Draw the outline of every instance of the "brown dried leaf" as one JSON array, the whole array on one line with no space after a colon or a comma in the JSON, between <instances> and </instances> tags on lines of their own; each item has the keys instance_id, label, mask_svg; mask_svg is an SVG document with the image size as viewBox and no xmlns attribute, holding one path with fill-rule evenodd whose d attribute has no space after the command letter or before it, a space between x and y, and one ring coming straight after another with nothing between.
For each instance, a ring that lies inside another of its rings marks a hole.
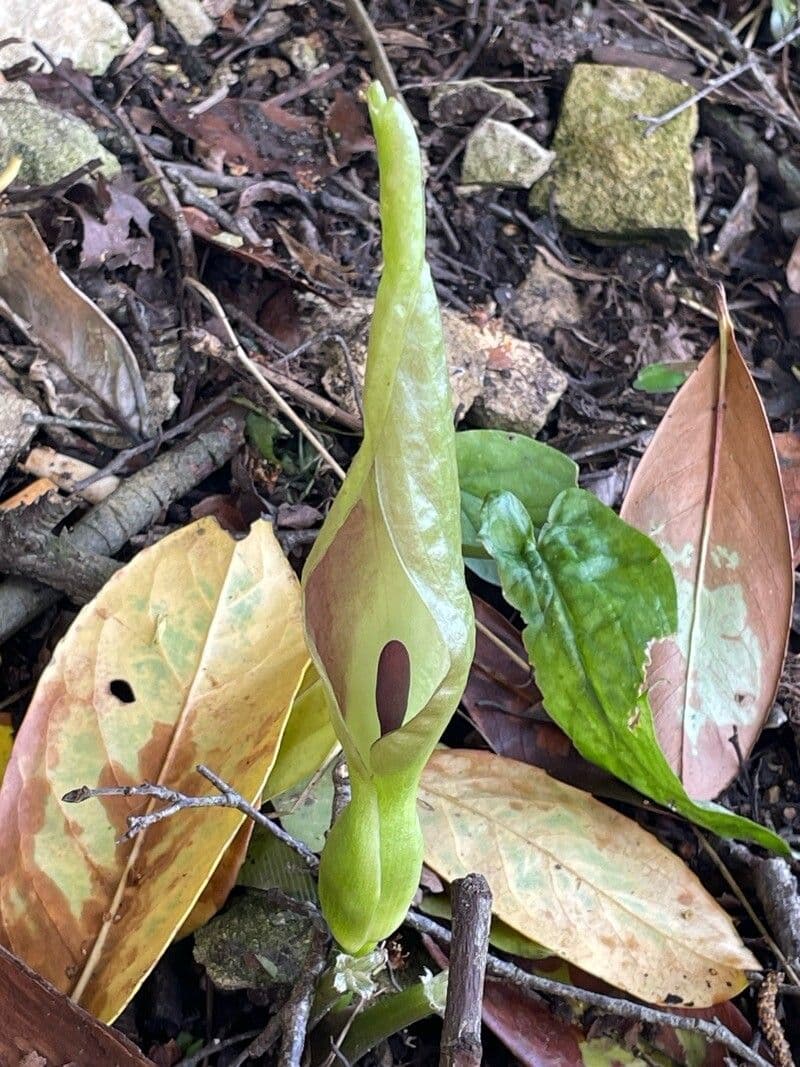
<instances>
[{"instance_id":1,"label":"brown dried leaf","mask_svg":"<svg viewBox=\"0 0 800 1067\"><path fill-rule=\"evenodd\" d=\"M60 1067L65 1064L75 1064L83 1067L147 1067L150 1063L133 1044L120 1033L103 1025L0 946L0 1017L3 1021L0 1031L0 1064L38 1064L42 1067Z\"/></svg>"},{"instance_id":2,"label":"brown dried leaf","mask_svg":"<svg viewBox=\"0 0 800 1067\"><path fill-rule=\"evenodd\" d=\"M731 739L735 730L740 753L747 758L770 710L780 676L790 627L793 593L792 546L775 447L759 394L736 343L724 298L720 296L720 342L714 344L672 403L637 469L621 512L623 518L649 535L662 549L674 571L678 595L678 634L653 645L647 681L659 744L692 798L712 799L739 774L739 755Z\"/></svg>"},{"instance_id":3,"label":"brown dried leaf","mask_svg":"<svg viewBox=\"0 0 800 1067\"><path fill-rule=\"evenodd\" d=\"M147 404L142 376L132 351L118 328L59 271L29 217L0 219L0 313L11 321L36 344L41 346L44 354L84 395L86 416L106 422L112 421L136 437L147 431Z\"/></svg>"},{"instance_id":4,"label":"brown dried leaf","mask_svg":"<svg viewBox=\"0 0 800 1067\"><path fill-rule=\"evenodd\" d=\"M779 462L791 533L793 549L793 561L796 567L800 560L800 435L795 431L775 434L774 440Z\"/></svg>"},{"instance_id":5,"label":"brown dried leaf","mask_svg":"<svg viewBox=\"0 0 800 1067\"><path fill-rule=\"evenodd\" d=\"M332 104L327 113L326 122L328 129L333 137L337 161L344 166L349 162L355 154L374 150L374 140L369 131L366 107L359 104L351 94L342 90L337 90Z\"/></svg>"},{"instance_id":6,"label":"brown dried leaf","mask_svg":"<svg viewBox=\"0 0 800 1067\"><path fill-rule=\"evenodd\" d=\"M106 186L108 201L101 218L81 204L76 204L76 210L81 220L83 232L79 265L83 268L91 268L105 265L112 269L131 264L147 269L152 269L154 262L154 241L148 230L152 214L137 196L116 184L112 183ZM131 235L131 223L135 223L141 233Z\"/></svg>"},{"instance_id":7,"label":"brown dried leaf","mask_svg":"<svg viewBox=\"0 0 800 1067\"><path fill-rule=\"evenodd\" d=\"M111 1021L134 994L197 901L244 819L237 811L192 810L154 825L133 842L115 843L127 827L126 816L148 810L148 800L113 797L67 806L61 796L74 787L159 782L187 793L214 792L194 771L198 761L206 763L251 801L259 796L276 755L292 700L307 661L301 621L299 585L267 522L256 522L247 538L236 543L208 518L179 531L136 556L79 615L42 676L14 746L0 793L0 940L98 1017Z\"/></svg>"}]
</instances>

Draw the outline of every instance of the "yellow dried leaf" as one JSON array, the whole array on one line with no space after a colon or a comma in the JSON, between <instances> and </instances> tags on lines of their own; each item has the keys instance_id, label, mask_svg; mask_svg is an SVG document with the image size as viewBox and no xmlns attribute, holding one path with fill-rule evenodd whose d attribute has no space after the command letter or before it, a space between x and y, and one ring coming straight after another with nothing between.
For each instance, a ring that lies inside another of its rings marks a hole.
<instances>
[{"instance_id":1,"label":"yellow dried leaf","mask_svg":"<svg viewBox=\"0 0 800 1067\"><path fill-rule=\"evenodd\" d=\"M16 741L0 794L0 941L105 1022L113 1020L130 1000L192 908L244 819L237 811L189 811L163 821L132 842L116 844L130 813L143 813L149 802L140 798L109 797L76 805L63 804L62 795L75 787L158 782L187 793L214 792L194 770L203 761L251 801L258 797L275 759L288 713L308 659L301 629L299 585L267 522L255 523L246 539L236 543L210 519L203 519L138 554L79 615L43 675Z\"/></svg>"}]
</instances>

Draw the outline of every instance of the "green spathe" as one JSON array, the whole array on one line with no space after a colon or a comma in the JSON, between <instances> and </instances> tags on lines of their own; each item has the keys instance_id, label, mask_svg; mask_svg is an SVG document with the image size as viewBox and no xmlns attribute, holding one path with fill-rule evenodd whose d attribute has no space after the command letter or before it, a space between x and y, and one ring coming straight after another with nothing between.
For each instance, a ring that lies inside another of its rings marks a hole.
<instances>
[{"instance_id":1,"label":"green spathe","mask_svg":"<svg viewBox=\"0 0 800 1067\"><path fill-rule=\"evenodd\" d=\"M419 775L462 694L473 654L474 627L471 603L464 582L460 545L459 492L449 388L439 310L425 255L425 210L419 150L411 123L399 100L387 99L375 84L367 93L380 166L384 264L370 335L364 398L364 440L310 555L302 578L307 645L328 693L334 726L348 761L353 799L332 828L320 864L320 897L325 915L338 942L351 954L367 951L400 924L417 885L422 859L422 841L415 805Z\"/></svg>"},{"instance_id":2,"label":"green spathe","mask_svg":"<svg viewBox=\"0 0 800 1067\"><path fill-rule=\"evenodd\" d=\"M677 621L676 591L671 569L658 547L585 490L567 489L554 500L547 521L537 535L523 504L509 491L490 496L483 507L480 537L496 562L506 600L520 611L527 625L523 637L547 711L572 740L581 754L649 797L720 835L750 840L786 855L790 850L778 835L717 805L692 801L671 769L656 740L649 702L642 691L648 646L652 641L675 632Z\"/></svg>"}]
</instances>

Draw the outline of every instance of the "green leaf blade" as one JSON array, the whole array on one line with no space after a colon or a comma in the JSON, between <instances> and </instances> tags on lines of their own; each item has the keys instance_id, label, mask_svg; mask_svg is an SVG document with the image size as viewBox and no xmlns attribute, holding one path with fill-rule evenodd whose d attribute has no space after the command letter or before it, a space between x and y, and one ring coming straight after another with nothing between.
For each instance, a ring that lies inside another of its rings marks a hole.
<instances>
[{"instance_id":1,"label":"green leaf blade","mask_svg":"<svg viewBox=\"0 0 800 1067\"><path fill-rule=\"evenodd\" d=\"M485 550L479 537L480 515L485 498L493 492L508 490L521 500L536 526L541 526L555 497L563 490L577 485L578 466L562 453L525 435L496 430L460 431L456 436L456 449L461 497L462 548L468 567L485 580L500 584L494 563L484 558Z\"/></svg>"},{"instance_id":2,"label":"green leaf blade","mask_svg":"<svg viewBox=\"0 0 800 1067\"><path fill-rule=\"evenodd\" d=\"M572 740L582 755L658 802L719 834L745 838L786 854L787 846L777 835L718 806L691 802L658 745L648 702L642 690L649 643L674 631L677 621L675 585L669 565L656 545L583 490L566 490L553 502L547 522L537 537L524 506L508 492L491 497L484 506L481 538L497 563L506 599L521 612L527 625L523 637L547 711Z\"/></svg>"}]
</instances>

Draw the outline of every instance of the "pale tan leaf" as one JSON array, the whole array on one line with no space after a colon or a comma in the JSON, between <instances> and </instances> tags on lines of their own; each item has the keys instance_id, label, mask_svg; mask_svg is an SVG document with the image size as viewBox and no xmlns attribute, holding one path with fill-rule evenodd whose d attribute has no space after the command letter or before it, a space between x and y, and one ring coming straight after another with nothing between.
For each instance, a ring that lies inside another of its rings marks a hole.
<instances>
[{"instance_id":1,"label":"pale tan leaf","mask_svg":"<svg viewBox=\"0 0 800 1067\"><path fill-rule=\"evenodd\" d=\"M551 778L541 770L485 752L440 750L433 754L422 776L419 809L425 840L425 862L448 882L473 871L484 873L492 889L494 913L508 925L576 965L639 998L657 1004L705 1006L731 998L747 985L744 969L757 969L759 964L738 938L730 919L683 863L637 824L580 791Z\"/></svg>"}]
</instances>

